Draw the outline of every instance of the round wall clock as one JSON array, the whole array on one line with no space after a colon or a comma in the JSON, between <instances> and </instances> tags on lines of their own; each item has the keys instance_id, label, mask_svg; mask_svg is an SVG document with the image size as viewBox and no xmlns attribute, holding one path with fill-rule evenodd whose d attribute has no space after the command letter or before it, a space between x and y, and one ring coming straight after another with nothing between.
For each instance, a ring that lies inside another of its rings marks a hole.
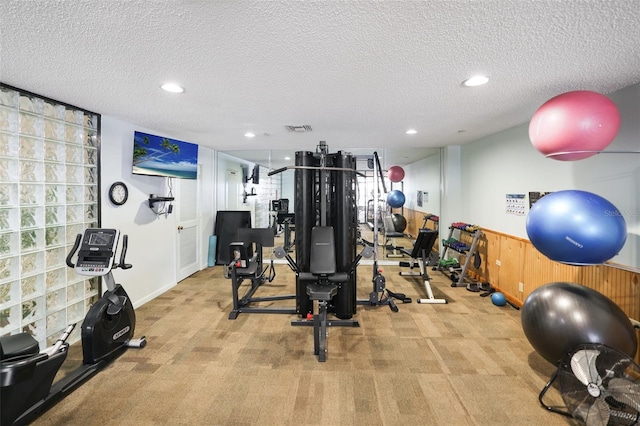
<instances>
[{"instance_id":1,"label":"round wall clock","mask_svg":"<svg viewBox=\"0 0 640 426\"><path fill-rule=\"evenodd\" d=\"M119 206L124 204L127 200L128 196L128 189L124 182L116 182L111 185L109 192L109 198L112 203Z\"/></svg>"}]
</instances>

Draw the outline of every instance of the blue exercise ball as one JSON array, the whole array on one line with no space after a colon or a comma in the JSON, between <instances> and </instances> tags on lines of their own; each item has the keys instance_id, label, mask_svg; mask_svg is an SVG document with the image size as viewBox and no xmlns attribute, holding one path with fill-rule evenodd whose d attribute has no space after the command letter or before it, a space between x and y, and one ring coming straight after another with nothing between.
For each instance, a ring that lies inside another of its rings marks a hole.
<instances>
[{"instance_id":1,"label":"blue exercise ball","mask_svg":"<svg viewBox=\"0 0 640 426\"><path fill-rule=\"evenodd\" d=\"M491 300L494 305L498 306L502 306L506 305L507 301L507 300L504 294L500 292L496 292L491 294Z\"/></svg>"},{"instance_id":2,"label":"blue exercise ball","mask_svg":"<svg viewBox=\"0 0 640 426\"><path fill-rule=\"evenodd\" d=\"M580 265L603 263L618 254L626 242L627 230L625 221L619 210L607 200L593 193L577 190L564 190L545 195L532 206L526 220L526 231L530 240L536 249L552 260L564 263Z\"/></svg>"},{"instance_id":3,"label":"blue exercise ball","mask_svg":"<svg viewBox=\"0 0 640 426\"><path fill-rule=\"evenodd\" d=\"M405 195L399 190L391 190L387 195L387 204L393 208L399 208L403 206L405 202Z\"/></svg>"},{"instance_id":4,"label":"blue exercise ball","mask_svg":"<svg viewBox=\"0 0 640 426\"><path fill-rule=\"evenodd\" d=\"M566 354L580 344L589 343L596 343L608 345L634 358L637 347L636 332L627 315L611 300L597 291L578 284L566 282L554 282L542 286L533 291L525 300L521 312L521 324L526 337L535 350L545 359L553 364L557 364Z\"/></svg>"}]
</instances>

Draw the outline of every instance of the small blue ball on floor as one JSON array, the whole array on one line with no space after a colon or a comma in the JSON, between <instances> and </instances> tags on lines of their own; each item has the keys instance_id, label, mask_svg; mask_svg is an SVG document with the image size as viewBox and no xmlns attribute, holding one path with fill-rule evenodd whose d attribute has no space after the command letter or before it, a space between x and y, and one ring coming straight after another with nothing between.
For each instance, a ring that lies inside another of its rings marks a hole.
<instances>
[{"instance_id":1,"label":"small blue ball on floor","mask_svg":"<svg viewBox=\"0 0 640 426\"><path fill-rule=\"evenodd\" d=\"M492 293L491 298L492 303L497 306L504 306L507 302L506 298L504 294L500 292L494 292L496 293Z\"/></svg>"}]
</instances>

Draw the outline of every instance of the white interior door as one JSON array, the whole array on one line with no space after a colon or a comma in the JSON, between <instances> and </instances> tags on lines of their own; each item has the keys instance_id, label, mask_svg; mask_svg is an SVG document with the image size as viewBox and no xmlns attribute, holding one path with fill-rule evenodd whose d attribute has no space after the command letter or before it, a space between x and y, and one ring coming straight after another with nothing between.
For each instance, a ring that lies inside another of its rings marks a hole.
<instances>
[{"instance_id":1,"label":"white interior door","mask_svg":"<svg viewBox=\"0 0 640 426\"><path fill-rule=\"evenodd\" d=\"M240 172L233 170L227 170L226 177L225 185L226 199L226 210L241 210L241 200L243 188L242 183L242 175Z\"/></svg>"},{"instance_id":2,"label":"white interior door","mask_svg":"<svg viewBox=\"0 0 640 426\"><path fill-rule=\"evenodd\" d=\"M198 260L200 257L199 227L198 214L199 210L198 199L198 181L187 179L177 179L176 196L176 203L177 243L177 282L181 281L199 270L199 264Z\"/></svg>"}]
</instances>

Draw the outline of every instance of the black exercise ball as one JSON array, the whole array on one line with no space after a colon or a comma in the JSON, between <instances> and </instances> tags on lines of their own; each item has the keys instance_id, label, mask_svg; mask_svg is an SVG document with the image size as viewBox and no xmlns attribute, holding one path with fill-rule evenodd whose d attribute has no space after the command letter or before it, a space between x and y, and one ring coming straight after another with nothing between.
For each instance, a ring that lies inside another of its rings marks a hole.
<instances>
[{"instance_id":1,"label":"black exercise ball","mask_svg":"<svg viewBox=\"0 0 640 426\"><path fill-rule=\"evenodd\" d=\"M394 226L395 233L396 232L404 232L407 226L407 221L401 214L395 213L393 214L392 215L392 219Z\"/></svg>"},{"instance_id":2,"label":"black exercise ball","mask_svg":"<svg viewBox=\"0 0 640 426\"><path fill-rule=\"evenodd\" d=\"M565 282L554 282L542 286L533 291L526 299L521 311L522 327L527 338L536 351L550 363L556 364L571 350L582 343L598 343L608 345L634 358L637 346L636 333L627 315L611 300L595 290L578 284Z\"/></svg>"}]
</instances>

